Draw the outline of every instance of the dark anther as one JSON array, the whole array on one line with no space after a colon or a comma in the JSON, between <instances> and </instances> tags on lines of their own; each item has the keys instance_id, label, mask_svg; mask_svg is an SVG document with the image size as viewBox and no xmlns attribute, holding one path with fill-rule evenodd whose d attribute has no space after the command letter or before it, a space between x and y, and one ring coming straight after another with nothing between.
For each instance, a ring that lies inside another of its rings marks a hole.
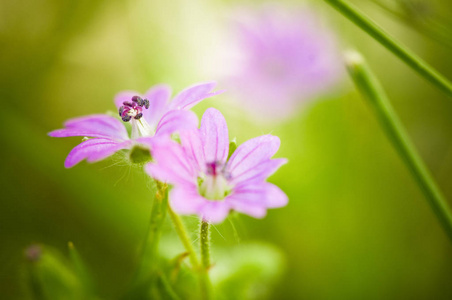
<instances>
[{"instance_id":1,"label":"dark anther","mask_svg":"<svg viewBox=\"0 0 452 300\"><path fill-rule=\"evenodd\" d=\"M144 114L140 113L138 114L133 118L136 119L137 119L137 120L141 118L143 115Z\"/></svg>"},{"instance_id":2,"label":"dark anther","mask_svg":"<svg viewBox=\"0 0 452 300\"><path fill-rule=\"evenodd\" d=\"M125 115L127 116L122 117L122 119L125 123L126 122L130 121L132 117L129 115Z\"/></svg>"},{"instance_id":3,"label":"dark anther","mask_svg":"<svg viewBox=\"0 0 452 300\"><path fill-rule=\"evenodd\" d=\"M144 101L144 106L147 110L149 107L149 100L147 99L142 100Z\"/></svg>"},{"instance_id":4,"label":"dark anther","mask_svg":"<svg viewBox=\"0 0 452 300\"><path fill-rule=\"evenodd\" d=\"M119 109L119 115L121 118L124 110L124 106L121 106Z\"/></svg>"},{"instance_id":5,"label":"dark anther","mask_svg":"<svg viewBox=\"0 0 452 300\"><path fill-rule=\"evenodd\" d=\"M137 96L133 96L132 99L133 102L137 103L138 106L142 107L143 105L143 99L141 97Z\"/></svg>"},{"instance_id":6,"label":"dark anther","mask_svg":"<svg viewBox=\"0 0 452 300\"><path fill-rule=\"evenodd\" d=\"M132 103L128 101L124 101L123 104L123 105L131 107L133 107L133 104Z\"/></svg>"}]
</instances>

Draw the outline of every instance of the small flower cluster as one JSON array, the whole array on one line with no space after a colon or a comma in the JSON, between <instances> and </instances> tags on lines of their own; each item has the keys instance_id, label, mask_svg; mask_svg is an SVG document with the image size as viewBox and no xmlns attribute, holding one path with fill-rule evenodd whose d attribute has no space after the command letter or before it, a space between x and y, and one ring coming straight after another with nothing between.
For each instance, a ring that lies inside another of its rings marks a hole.
<instances>
[{"instance_id":1,"label":"small flower cluster","mask_svg":"<svg viewBox=\"0 0 452 300\"><path fill-rule=\"evenodd\" d=\"M72 119L65 122L65 128L49 132L50 137L82 136L87 138L70 152L64 165L69 168L85 159L89 162L99 161L122 149L133 150L135 146L142 146L149 150L153 161L145 166L147 173L155 179L172 184L173 188L170 193L170 202L174 211L181 214L197 214L202 220L213 223L218 223L224 220L232 210L258 218L264 217L268 208L274 208L286 205L288 200L286 195L276 186L265 181L273 173L283 164L287 159L271 159L280 146L279 137L266 135L252 139L242 144L230 155L228 128L224 117L218 110L211 108L204 113L199 130L197 116L188 109L204 99L221 93L212 91L215 83L203 83L185 89L169 103L170 89L164 85L153 87L143 95L133 92L122 92L116 96L115 103L122 122L131 122L132 132L130 138L124 124L112 116L99 114ZM180 136L180 143L170 139L175 132Z\"/></svg>"}]
</instances>

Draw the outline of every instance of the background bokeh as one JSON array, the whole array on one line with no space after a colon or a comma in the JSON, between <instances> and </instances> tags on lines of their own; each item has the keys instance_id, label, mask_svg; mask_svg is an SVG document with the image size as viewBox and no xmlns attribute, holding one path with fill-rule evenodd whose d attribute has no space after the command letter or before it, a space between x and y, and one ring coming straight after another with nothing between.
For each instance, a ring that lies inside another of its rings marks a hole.
<instances>
[{"instance_id":1,"label":"background bokeh","mask_svg":"<svg viewBox=\"0 0 452 300\"><path fill-rule=\"evenodd\" d=\"M47 136L47 132L61 127L63 121L76 116L113 110L112 97L119 91L127 89L142 91L157 83L168 83L177 91L199 81L216 80L220 89L223 82L211 70L223 68L222 62L215 59L228 16L242 5L253 6L258 2L227 1L59 0L0 1L0 95L2 111L0 122L1 157L0 178L0 299L28 299L24 273L23 250L32 243L43 243L66 254L68 241L72 241L86 260L104 299L115 299L123 292L137 262L136 250L144 236L152 202L148 179L137 169L113 159L94 164L83 163L71 169L64 169L63 162L69 150L79 142L78 138L56 139ZM253 256L252 246L243 252L230 250L251 242L265 243L269 253L263 255L268 261L270 290L260 298L279 299L452 299L452 245L443 232L419 189L382 132L374 116L346 75L335 93L307 104L294 116L278 123L254 122L240 106L229 101L228 92L197 105L195 112L200 116L205 109L212 106L221 110L227 119L231 137L236 136L239 143L257 135L271 133L280 136L282 142L277 157L286 157L291 161L270 178L288 194L290 201L287 207L270 211L265 219L257 220L244 216L236 216L213 230L214 259L220 269L222 260L238 260ZM452 199L452 101L322 1L313 1L318 12L337 34L343 49L355 48L362 52L380 79L410 136L447 198ZM372 0L352 1L447 77L452 78L450 34L436 36L428 32L429 23L418 22L419 18L430 18L448 33L452 6L449 0L422 1L430 6L417 14L400 17L383 9ZM180 247L169 222L166 226L161 248ZM186 217L192 231L197 230L196 219Z\"/></svg>"}]
</instances>

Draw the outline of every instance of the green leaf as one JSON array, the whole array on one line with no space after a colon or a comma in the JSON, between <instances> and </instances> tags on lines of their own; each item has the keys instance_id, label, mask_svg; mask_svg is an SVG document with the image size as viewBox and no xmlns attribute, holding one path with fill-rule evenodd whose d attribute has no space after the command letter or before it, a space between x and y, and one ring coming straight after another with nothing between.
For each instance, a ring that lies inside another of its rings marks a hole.
<instances>
[{"instance_id":1,"label":"green leaf","mask_svg":"<svg viewBox=\"0 0 452 300\"><path fill-rule=\"evenodd\" d=\"M82 282L77 277L64 257L58 252L47 247L45 248L39 245L33 245L26 249L25 253L28 263L28 267L32 292L36 299L44 299L48 300L55 299L89 299L85 292Z\"/></svg>"},{"instance_id":2,"label":"green leaf","mask_svg":"<svg viewBox=\"0 0 452 300\"><path fill-rule=\"evenodd\" d=\"M248 244L241 244L232 249L227 249L215 251L216 253L215 257L221 257L221 259L214 263L210 271L210 275L214 286L216 299L263 299L268 296L272 288L279 278L284 268L284 262L282 253L273 246L262 243L250 243Z\"/></svg>"}]
</instances>

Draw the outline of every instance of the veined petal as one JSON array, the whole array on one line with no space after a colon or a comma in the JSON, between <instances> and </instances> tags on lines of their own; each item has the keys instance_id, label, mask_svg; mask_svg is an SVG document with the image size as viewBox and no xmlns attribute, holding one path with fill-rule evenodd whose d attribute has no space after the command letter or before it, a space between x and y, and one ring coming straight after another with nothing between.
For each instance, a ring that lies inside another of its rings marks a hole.
<instances>
[{"instance_id":1,"label":"veined petal","mask_svg":"<svg viewBox=\"0 0 452 300\"><path fill-rule=\"evenodd\" d=\"M138 96L142 97L143 96L139 93L135 91L127 90L129 91L124 91L119 93L115 95L114 102L117 109L118 111L120 107L123 106L123 102L127 101L131 101L132 97L134 96Z\"/></svg>"},{"instance_id":2,"label":"veined petal","mask_svg":"<svg viewBox=\"0 0 452 300\"><path fill-rule=\"evenodd\" d=\"M267 182L261 182L247 185L235 188L231 195L230 195L225 199L234 210L251 216L257 218L265 217L267 208L275 208L287 205L288 199L286 195L276 186Z\"/></svg>"},{"instance_id":3,"label":"veined petal","mask_svg":"<svg viewBox=\"0 0 452 300\"><path fill-rule=\"evenodd\" d=\"M182 146L185 152L188 157L193 163L198 171L205 173L206 166L206 162L202 145L201 136L200 132L197 128L192 130L184 130L179 133Z\"/></svg>"},{"instance_id":4,"label":"veined petal","mask_svg":"<svg viewBox=\"0 0 452 300\"><path fill-rule=\"evenodd\" d=\"M221 223L228 216L231 209L230 205L225 201L210 201L206 200L206 201L198 213L198 214L203 220L214 224Z\"/></svg>"},{"instance_id":5,"label":"veined petal","mask_svg":"<svg viewBox=\"0 0 452 300\"><path fill-rule=\"evenodd\" d=\"M146 164L145 170L150 176L162 181L174 184L197 184L197 174L185 153L180 145L168 139L159 138L161 139L154 139L152 146L151 153L155 163Z\"/></svg>"},{"instance_id":6,"label":"veined petal","mask_svg":"<svg viewBox=\"0 0 452 300\"><path fill-rule=\"evenodd\" d=\"M128 139L128 134L126 129L120 121L111 116L98 114L99 115L93 115L75 118L67 121L64 124L66 128L53 131L48 134L51 136L56 137L83 136L101 138L109 138L121 141Z\"/></svg>"},{"instance_id":7,"label":"veined petal","mask_svg":"<svg viewBox=\"0 0 452 300\"><path fill-rule=\"evenodd\" d=\"M185 89L176 96L173 100L170 105L171 109L188 109L192 107L199 102L206 98L222 93L224 91L212 92L210 91L216 86L216 82L206 82L208 83L203 83L192 86Z\"/></svg>"},{"instance_id":8,"label":"veined petal","mask_svg":"<svg viewBox=\"0 0 452 300\"><path fill-rule=\"evenodd\" d=\"M250 216L256 218L260 218L258 219L265 217L267 213L267 211L266 207L258 203L257 203L242 201L241 200L240 196L244 196L239 194L237 195L231 196L228 200L233 210Z\"/></svg>"},{"instance_id":9,"label":"veined petal","mask_svg":"<svg viewBox=\"0 0 452 300\"><path fill-rule=\"evenodd\" d=\"M184 215L191 214L196 214L200 211L200 207L204 204L206 200L200 196L195 185L187 185L183 186L176 186L171 190L170 195L170 203L171 207L176 213Z\"/></svg>"},{"instance_id":10,"label":"veined petal","mask_svg":"<svg viewBox=\"0 0 452 300\"><path fill-rule=\"evenodd\" d=\"M111 155L121 149L129 148L132 142L133 141L119 142L109 139L94 138L83 142L71 150L65 161L65 167L69 168L73 166L86 158L88 162L93 162L101 160Z\"/></svg>"},{"instance_id":11,"label":"veined petal","mask_svg":"<svg viewBox=\"0 0 452 300\"><path fill-rule=\"evenodd\" d=\"M155 135L169 135L178 131L183 130L188 130L197 128L198 124L198 119L196 115L191 111L173 110L166 113L161 119L157 126Z\"/></svg>"},{"instance_id":12,"label":"veined petal","mask_svg":"<svg viewBox=\"0 0 452 300\"><path fill-rule=\"evenodd\" d=\"M271 159L264 161L260 163L255 167L244 170L241 174L235 173L231 180L231 184L234 185L248 184L252 182L260 182L264 181L271 175L281 166L286 163L287 163L287 159L283 158L277 159Z\"/></svg>"},{"instance_id":13,"label":"veined petal","mask_svg":"<svg viewBox=\"0 0 452 300\"><path fill-rule=\"evenodd\" d=\"M253 168L259 167L260 164L268 160L275 154L278 149L280 145L280 140L278 137L270 135L266 135L257 137L247 141L238 147L229 160L227 166L227 172L234 178Z\"/></svg>"},{"instance_id":14,"label":"veined petal","mask_svg":"<svg viewBox=\"0 0 452 300\"><path fill-rule=\"evenodd\" d=\"M145 93L144 97L149 100L149 108L144 110L143 111L143 116L149 124L153 127L155 127L164 114L169 109L169 105L168 101L171 95L171 90L169 86L161 84L163 85L158 85L151 88Z\"/></svg>"},{"instance_id":15,"label":"veined petal","mask_svg":"<svg viewBox=\"0 0 452 300\"><path fill-rule=\"evenodd\" d=\"M222 114L217 110L213 108L207 109L202 118L201 124L201 128L200 128L206 162L218 162L225 163L228 155L229 147L229 143L228 128L225 120Z\"/></svg>"}]
</instances>

